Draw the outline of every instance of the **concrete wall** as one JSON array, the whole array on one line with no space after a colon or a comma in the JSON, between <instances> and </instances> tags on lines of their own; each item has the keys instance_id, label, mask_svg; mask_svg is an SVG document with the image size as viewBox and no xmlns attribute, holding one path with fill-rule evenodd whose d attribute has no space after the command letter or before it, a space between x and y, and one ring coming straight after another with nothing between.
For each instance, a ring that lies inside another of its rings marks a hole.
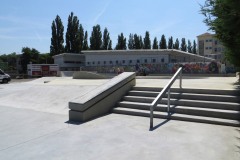
<instances>
[{"instance_id":1,"label":"concrete wall","mask_svg":"<svg viewBox=\"0 0 240 160\"><path fill-rule=\"evenodd\" d=\"M197 62L201 63L208 62L212 61L213 59L208 58L201 56L185 52L179 50L165 49L158 49L154 50L108 50L86 51L82 51L83 54L79 54L65 53L58 55L54 56L55 63L59 64L61 71L66 70L70 70L79 71L81 66L94 67L101 67L112 66L110 67L119 66L135 66L136 64L145 65L159 65L173 63Z\"/></svg>"},{"instance_id":2,"label":"concrete wall","mask_svg":"<svg viewBox=\"0 0 240 160\"><path fill-rule=\"evenodd\" d=\"M73 100L69 102L69 120L72 121L77 121L84 122L103 115L107 113L115 106L117 102L121 100L124 95L134 86L136 82L135 77L135 73L133 72L125 72L115 77L104 84L98 87L85 95L78 97Z\"/></svg>"},{"instance_id":3,"label":"concrete wall","mask_svg":"<svg viewBox=\"0 0 240 160\"><path fill-rule=\"evenodd\" d=\"M62 54L53 56L54 60L54 63L59 65L60 70L62 71L75 70L80 70L80 67L85 65L85 56L82 54L65 53Z\"/></svg>"},{"instance_id":4,"label":"concrete wall","mask_svg":"<svg viewBox=\"0 0 240 160\"><path fill-rule=\"evenodd\" d=\"M122 52L124 51L117 51L111 52L105 51L107 52L84 52L84 53L86 56L86 66L103 66L119 65L123 66L139 64L151 64L168 63L169 61L169 56L167 52L158 51L158 52L138 51L139 52L128 51Z\"/></svg>"}]
</instances>

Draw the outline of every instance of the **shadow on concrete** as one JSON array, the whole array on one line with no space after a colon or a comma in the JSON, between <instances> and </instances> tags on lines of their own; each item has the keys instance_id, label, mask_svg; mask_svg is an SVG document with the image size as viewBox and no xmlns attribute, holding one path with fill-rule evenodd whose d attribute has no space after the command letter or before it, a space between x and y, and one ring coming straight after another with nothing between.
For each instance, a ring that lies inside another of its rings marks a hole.
<instances>
[{"instance_id":1,"label":"shadow on concrete","mask_svg":"<svg viewBox=\"0 0 240 160\"><path fill-rule=\"evenodd\" d=\"M235 151L240 153L240 146L237 146L236 144L237 150L238 151Z\"/></svg>"},{"instance_id":2,"label":"shadow on concrete","mask_svg":"<svg viewBox=\"0 0 240 160\"><path fill-rule=\"evenodd\" d=\"M231 84L233 85L235 89L240 91L240 82L236 82Z\"/></svg>"},{"instance_id":3,"label":"shadow on concrete","mask_svg":"<svg viewBox=\"0 0 240 160\"><path fill-rule=\"evenodd\" d=\"M235 145L237 149L236 153L237 152L239 152L240 154L240 146L239 145ZM235 137L237 140L237 142L240 142L240 138L239 137ZM239 133L240 135L240 129L236 129Z\"/></svg>"},{"instance_id":4,"label":"shadow on concrete","mask_svg":"<svg viewBox=\"0 0 240 160\"><path fill-rule=\"evenodd\" d=\"M170 119L166 119L166 120L157 125L152 128L149 128L149 131L153 131L162 126L168 122L170 121Z\"/></svg>"},{"instance_id":5,"label":"shadow on concrete","mask_svg":"<svg viewBox=\"0 0 240 160\"><path fill-rule=\"evenodd\" d=\"M170 112L167 116L167 119L159 124L153 127L154 128L149 128L149 131L153 131L162 126L171 120L171 116L175 113L174 110L176 107L177 109L177 105L170 105ZM166 110L163 112L167 112L167 107ZM174 100L177 101L179 101L179 99ZM157 110L160 111L162 110Z\"/></svg>"},{"instance_id":6,"label":"shadow on concrete","mask_svg":"<svg viewBox=\"0 0 240 160\"><path fill-rule=\"evenodd\" d=\"M84 123L84 122L71 121L67 121L63 123L74 125L80 125Z\"/></svg>"},{"instance_id":7,"label":"shadow on concrete","mask_svg":"<svg viewBox=\"0 0 240 160\"><path fill-rule=\"evenodd\" d=\"M170 79L173 77L171 76L136 76L136 79ZM210 77L196 76L183 76L182 79L205 79Z\"/></svg>"},{"instance_id":8,"label":"shadow on concrete","mask_svg":"<svg viewBox=\"0 0 240 160\"><path fill-rule=\"evenodd\" d=\"M84 122L72 121L69 120L63 123L74 125L79 125L90 122L91 121L95 120L99 118L104 117L112 113L106 113L106 114L93 118Z\"/></svg>"},{"instance_id":9,"label":"shadow on concrete","mask_svg":"<svg viewBox=\"0 0 240 160\"><path fill-rule=\"evenodd\" d=\"M167 115L167 119L162 122L161 123L157 125L152 128L149 128L149 131L153 131L167 123L171 120L171 116L175 113L173 111L172 113L170 109L170 113Z\"/></svg>"}]
</instances>

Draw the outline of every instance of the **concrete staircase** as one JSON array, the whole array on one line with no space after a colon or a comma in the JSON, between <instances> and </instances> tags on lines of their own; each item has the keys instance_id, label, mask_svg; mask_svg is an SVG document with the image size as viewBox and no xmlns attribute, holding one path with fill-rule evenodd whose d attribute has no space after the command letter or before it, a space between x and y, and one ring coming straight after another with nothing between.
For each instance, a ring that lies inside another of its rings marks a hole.
<instances>
[{"instance_id":1,"label":"concrete staircase","mask_svg":"<svg viewBox=\"0 0 240 160\"><path fill-rule=\"evenodd\" d=\"M160 118L178 120L205 123L222 125L233 126L240 126L240 99L239 92L235 91L227 90L217 90L195 89L181 89L183 90L173 88L171 91L171 101L170 114L167 113L167 95L163 98L154 111L154 118ZM131 115L149 117L150 115L150 111L149 106L161 90L161 88L138 87L134 87L127 95L123 97L122 101L118 103L112 111L114 113Z\"/></svg>"}]
</instances>

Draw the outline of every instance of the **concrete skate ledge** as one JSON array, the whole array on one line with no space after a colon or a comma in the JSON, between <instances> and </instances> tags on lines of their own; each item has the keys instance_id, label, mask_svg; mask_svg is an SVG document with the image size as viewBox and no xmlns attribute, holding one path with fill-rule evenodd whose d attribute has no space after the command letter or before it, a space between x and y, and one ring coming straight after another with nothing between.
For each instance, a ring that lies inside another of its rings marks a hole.
<instances>
[{"instance_id":1,"label":"concrete skate ledge","mask_svg":"<svg viewBox=\"0 0 240 160\"><path fill-rule=\"evenodd\" d=\"M76 71L78 72L74 72L73 75L73 79L105 79L105 77L104 76L93 72L81 71Z\"/></svg>"},{"instance_id":2,"label":"concrete skate ledge","mask_svg":"<svg viewBox=\"0 0 240 160\"><path fill-rule=\"evenodd\" d=\"M123 96L136 84L135 73L133 72L125 72L108 81L104 84L100 86L86 94L73 100L69 102L69 120L72 121L80 121L82 122L98 117L107 113L112 109L118 101L120 101Z\"/></svg>"}]
</instances>

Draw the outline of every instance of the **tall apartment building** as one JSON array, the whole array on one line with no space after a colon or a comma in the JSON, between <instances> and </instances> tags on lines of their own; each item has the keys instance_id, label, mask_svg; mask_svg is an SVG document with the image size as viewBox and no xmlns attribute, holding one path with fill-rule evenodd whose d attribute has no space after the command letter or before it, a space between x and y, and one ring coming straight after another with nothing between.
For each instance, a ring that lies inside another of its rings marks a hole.
<instances>
[{"instance_id":1,"label":"tall apartment building","mask_svg":"<svg viewBox=\"0 0 240 160\"><path fill-rule=\"evenodd\" d=\"M219 61L223 61L224 57L224 48L222 44L220 42L215 36L215 34L205 33L198 36L197 35L198 43L198 53L199 55L215 59Z\"/></svg>"}]
</instances>

